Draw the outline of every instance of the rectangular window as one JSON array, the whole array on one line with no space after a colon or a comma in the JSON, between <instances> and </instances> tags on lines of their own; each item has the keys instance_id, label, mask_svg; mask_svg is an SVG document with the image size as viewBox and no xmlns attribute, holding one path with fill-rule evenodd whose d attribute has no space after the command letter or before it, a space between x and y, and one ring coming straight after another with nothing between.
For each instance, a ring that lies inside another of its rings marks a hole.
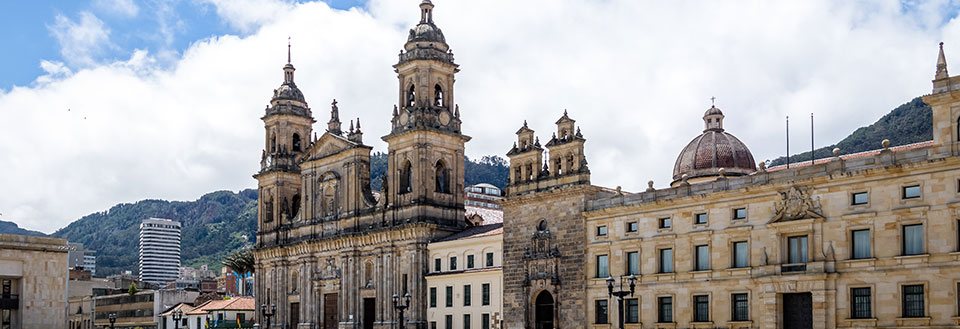
<instances>
[{"instance_id":1,"label":"rectangular window","mask_svg":"<svg viewBox=\"0 0 960 329\"><path fill-rule=\"evenodd\" d=\"M466 306L471 306L472 300L472 296L471 285L467 284L469 285L464 285L463 299L463 305Z\"/></svg>"},{"instance_id":2,"label":"rectangular window","mask_svg":"<svg viewBox=\"0 0 960 329\"><path fill-rule=\"evenodd\" d=\"M710 259L709 246L707 245L699 245L695 247L696 259L695 257L694 271L704 271L710 269L709 260Z\"/></svg>"},{"instance_id":3,"label":"rectangular window","mask_svg":"<svg viewBox=\"0 0 960 329\"><path fill-rule=\"evenodd\" d=\"M924 317L925 313L924 304L924 285L906 285L902 287L902 294L903 316L904 318L913 317Z\"/></svg>"},{"instance_id":4,"label":"rectangular window","mask_svg":"<svg viewBox=\"0 0 960 329\"><path fill-rule=\"evenodd\" d=\"M466 263L467 269L473 269L475 266L474 259L474 255L467 255L467 265Z\"/></svg>"},{"instance_id":5,"label":"rectangular window","mask_svg":"<svg viewBox=\"0 0 960 329\"><path fill-rule=\"evenodd\" d=\"M628 223L627 224L627 232L638 232L639 228L639 223L637 222L630 222Z\"/></svg>"},{"instance_id":6,"label":"rectangular window","mask_svg":"<svg viewBox=\"0 0 960 329\"><path fill-rule=\"evenodd\" d=\"M486 313L482 314L481 315L481 329L490 329L490 314Z\"/></svg>"},{"instance_id":7,"label":"rectangular window","mask_svg":"<svg viewBox=\"0 0 960 329\"><path fill-rule=\"evenodd\" d=\"M488 283L483 283L482 286L482 305L485 306L490 305L490 284Z\"/></svg>"},{"instance_id":8,"label":"rectangular window","mask_svg":"<svg viewBox=\"0 0 960 329\"><path fill-rule=\"evenodd\" d=\"M852 231L852 259L865 259L871 257L871 250L870 229L864 229L862 230L856 230Z\"/></svg>"},{"instance_id":9,"label":"rectangular window","mask_svg":"<svg viewBox=\"0 0 960 329\"><path fill-rule=\"evenodd\" d=\"M457 270L457 257L450 257L449 262L449 266L451 271Z\"/></svg>"},{"instance_id":10,"label":"rectangular window","mask_svg":"<svg viewBox=\"0 0 960 329\"><path fill-rule=\"evenodd\" d=\"M624 299L625 305L625 323L639 323L639 300L635 298L631 299Z\"/></svg>"},{"instance_id":11,"label":"rectangular window","mask_svg":"<svg viewBox=\"0 0 960 329\"><path fill-rule=\"evenodd\" d=\"M469 314L464 314L463 317L463 329L470 329L471 327L471 315Z\"/></svg>"},{"instance_id":12,"label":"rectangular window","mask_svg":"<svg viewBox=\"0 0 960 329\"><path fill-rule=\"evenodd\" d=\"M747 209L745 208L737 208L733 210L733 219L736 220L742 220L747 218Z\"/></svg>"},{"instance_id":13,"label":"rectangular window","mask_svg":"<svg viewBox=\"0 0 960 329\"><path fill-rule=\"evenodd\" d=\"M445 329L453 329L453 315L445 315Z\"/></svg>"},{"instance_id":14,"label":"rectangular window","mask_svg":"<svg viewBox=\"0 0 960 329\"><path fill-rule=\"evenodd\" d=\"M788 263L793 264L806 263L808 260L807 236L796 236L788 238Z\"/></svg>"},{"instance_id":15,"label":"rectangular window","mask_svg":"<svg viewBox=\"0 0 960 329\"><path fill-rule=\"evenodd\" d=\"M494 266L494 255L492 252L488 252L487 254L486 252L486 265L484 266L490 267Z\"/></svg>"},{"instance_id":16,"label":"rectangular window","mask_svg":"<svg viewBox=\"0 0 960 329\"><path fill-rule=\"evenodd\" d=\"M597 255L596 258L596 278L605 278L609 277L608 259L608 255Z\"/></svg>"},{"instance_id":17,"label":"rectangular window","mask_svg":"<svg viewBox=\"0 0 960 329\"><path fill-rule=\"evenodd\" d=\"M694 298L694 322L709 322L709 295L695 295Z\"/></svg>"},{"instance_id":18,"label":"rectangular window","mask_svg":"<svg viewBox=\"0 0 960 329\"><path fill-rule=\"evenodd\" d=\"M673 253L671 247L666 249L659 249L659 273L673 273Z\"/></svg>"},{"instance_id":19,"label":"rectangular window","mask_svg":"<svg viewBox=\"0 0 960 329\"><path fill-rule=\"evenodd\" d=\"M441 259L437 258L434 262L434 271L437 272L441 272Z\"/></svg>"},{"instance_id":20,"label":"rectangular window","mask_svg":"<svg viewBox=\"0 0 960 329\"><path fill-rule=\"evenodd\" d=\"M668 229L672 227L672 222L671 218L667 217L663 217L665 218L659 218L658 221L658 228L663 229Z\"/></svg>"},{"instance_id":21,"label":"rectangular window","mask_svg":"<svg viewBox=\"0 0 960 329\"><path fill-rule=\"evenodd\" d=\"M640 256L639 252L627 252L627 266L626 271L628 275L640 275Z\"/></svg>"},{"instance_id":22,"label":"rectangular window","mask_svg":"<svg viewBox=\"0 0 960 329\"><path fill-rule=\"evenodd\" d=\"M707 213L698 213L696 214L694 220L695 218L694 224L700 225L707 224L708 220L708 218Z\"/></svg>"},{"instance_id":23,"label":"rectangular window","mask_svg":"<svg viewBox=\"0 0 960 329\"><path fill-rule=\"evenodd\" d=\"M913 199L920 198L921 196L921 190L919 185L912 185L910 186L906 186L902 187L902 199Z\"/></svg>"},{"instance_id":24,"label":"rectangular window","mask_svg":"<svg viewBox=\"0 0 960 329\"><path fill-rule=\"evenodd\" d=\"M597 324L608 324L608 309L607 300L595 300L595 317L596 315L595 322Z\"/></svg>"},{"instance_id":25,"label":"rectangular window","mask_svg":"<svg viewBox=\"0 0 960 329\"><path fill-rule=\"evenodd\" d=\"M436 321L431 321L430 324L430 329L437 329L437 325Z\"/></svg>"},{"instance_id":26,"label":"rectangular window","mask_svg":"<svg viewBox=\"0 0 960 329\"><path fill-rule=\"evenodd\" d=\"M924 253L923 226L922 224L903 225L903 255L918 255Z\"/></svg>"},{"instance_id":27,"label":"rectangular window","mask_svg":"<svg viewBox=\"0 0 960 329\"><path fill-rule=\"evenodd\" d=\"M437 307L437 288L435 287L430 287L430 302L429 304L431 308L433 308Z\"/></svg>"},{"instance_id":28,"label":"rectangular window","mask_svg":"<svg viewBox=\"0 0 960 329\"><path fill-rule=\"evenodd\" d=\"M864 205L868 203L869 201L869 196L867 192L856 192L851 194L851 205Z\"/></svg>"},{"instance_id":29,"label":"rectangular window","mask_svg":"<svg viewBox=\"0 0 960 329\"><path fill-rule=\"evenodd\" d=\"M739 241L733 243L733 268L742 268L749 267L749 249L747 241Z\"/></svg>"},{"instance_id":30,"label":"rectangular window","mask_svg":"<svg viewBox=\"0 0 960 329\"><path fill-rule=\"evenodd\" d=\"M871 288L867 287L860 288L851 288L851 310L850 317L854 319L865 319L872 318L871 293Z\"/></svg>"},{"instance_id":31,"label":"rectangular window","mask_svg":"<svg viewBox=\"0 0 960 329\"><path fill-rule=\"evenodd\" d=\"M445 306L448 307L453 307L453 287L451 286L446 286L445 293L446 291L445 300Z\"/></svg>"},{"instance_id":32,"label":"rectangular window","mask_svg":"<svg viewBox=\"0 0 960 329\"><path fill-rule=\"evenodd\" d=\"M744 293L736 293L731 295L732 315L731 317L733 321L749 321L749 303L748 294Z\"/></svg>"},{"instance_id":33,"label":"rectangular window","mask_svg":"<svg viewBox=\"0 0 960 329\"><path fill-rule=\"evenodd\" d=\"M596 230L596 235L599 236L606 236L608 232L607 227L608 226L602 225L600 226L598 226Z\"/></svg>"},{"instance_id":34,"label":"rectangular window","mask_svg":"<svg viewBox=\"0 0 960 329\"><path fill-rule=\"evenodd\" d=\"M658 323L669 323L673 322L672 315L673 305L671 296L666 296L662 297L658 297Z\"/></svg>"}]
</instances>

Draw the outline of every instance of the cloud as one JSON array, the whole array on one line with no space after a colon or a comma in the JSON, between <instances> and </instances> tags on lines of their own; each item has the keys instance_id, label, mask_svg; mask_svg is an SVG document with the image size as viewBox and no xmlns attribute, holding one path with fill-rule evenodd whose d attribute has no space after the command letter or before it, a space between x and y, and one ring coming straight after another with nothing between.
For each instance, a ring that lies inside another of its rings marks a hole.
<instances>
[{"instance_id":1,"label":"cloud","mask_svg":"<svg viewBox=\"0 0 960 329\"><path fill-rule=\"evenodd\" d=\"M85 67L92 66L97 63L100 55L111 46L109 39L110 31L101 20L87 10L79 13L79 20L75 21L61 14L56 15L54 24L48 27L49 32L54 36L59 45L62 58L72 65Z\"/></svg>"},{"instance_id":2,"label":"cloud","mask_svg":"<svg viewBox=\"0 0 960 329\"><path fill-rule=\"evenodd\" d=\"M641 191L652 178L658 187L668 185L674 161L681 149L703 129L702 116L714 95L726 115L725 128L748 145L758 161L783 154L783 117L817 115L817 141L824 145L836 141L914 97L929 92L935 64L937 42L946 38L948 58L960 58L960 22L943 11L903 8L896 2L757 2L733 7L720 2L676 1L661 4L626 0L584 2L571 0L483 1L436 1L435 20L443 30L461 67L456 87L465 133L474 138L467 144L467 156L504 155L516 138L514 133L525 118L543 141L556 129L553 123L566 108L583 131L594 184ZM391 108L397 97L396 75L391 68L410 28L419 18L416 0L373 0L364 9L334 10L322 3L222 2L211 0L225 21L247 29L243 36L216 36L195 42L169 65L156 65L158 54L141 51L122 61L70 68L49 61L34 87L15 87L0 96L0 131L15 138L0 138L0 186L13 187L0 191L0 214L26 228L50 232L83 215L142 198L193 199L210 190L253 188L263 141L262 110L281 81L288 34L292 37L296 78L320 123L326 122L330 99L338 99L342 119L362 118L368 142L381 152L386 147L377 137L388 133ZM793 140L808 140L810 134L800 127L792 131ZM106 44L108 31L102 37L69 39L100 40L83 44ZM77 23L69 20L64 30L85 25L84 13ZM97 63L90 54L84 62Z\"/></svg>"},{"instance_id":3,"label":"cloud","mask_svg":"<svg viewBox=\"0 0 960 329\"><path fill-rule=\"evenodd\" d=\"M103 12L126 18L132 18L137 16L139 12L139 8L133 0L93 0L93 6Z\"/></svg>"},{"instance_id":4,"label":"cloud","mask_svg":"<svg viewBox=\"0 0 960 329\"><path fill-rule=\"evenodd\" d=\"M245 33L251 32L262 25L273 21L279 17L281 13L289 11L293 5L291 1L279 0L198 0L214 6L218 15L229 25Z\"/></svg>"}]
</instances>

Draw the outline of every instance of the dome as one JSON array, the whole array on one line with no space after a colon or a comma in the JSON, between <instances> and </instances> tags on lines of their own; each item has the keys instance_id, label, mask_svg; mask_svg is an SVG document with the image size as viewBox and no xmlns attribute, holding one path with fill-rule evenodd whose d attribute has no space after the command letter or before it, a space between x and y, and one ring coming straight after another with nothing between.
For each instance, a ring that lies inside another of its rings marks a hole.
<instances>
[{"instance_id":1,"label":"dome","mask_svg":"<svg viewBox=\"0 0 960 329\"><path fill-rule=\"evenodd\" d=\"M441 30L431 22L422 22L411 29L408 38L408 42L430 42L445 43L445 38Z\"/></svg>"},{"instance_id":2,"label":"dome","mask_svg":"<svg viewBox=\"0 0 960 329\"><path fill-rule=\"evenodd\" d=\"M295 84L291 82L292 83L285 83L275 90L273 100L293 100L303 102L305 102L305 98L303 94Z\"/></svg>"},{"instance_id":3,"label":"dome","mask_svg":"<svg viewBox=\"0 0 960 329\"><path fill-rule=\"evenodd\" d=\"M674 184L682 179L684 174L689 179L719 176L719 169L723 168L725 176L737 176L750 174L756 171L756 166L754 158L746 145L730 133L724 131L722 124L724 116L721 110L713 106L704 115L705 128L702 134L694 138L681 152L676 161L673 173Z\"/></svg>"}]
</instances>

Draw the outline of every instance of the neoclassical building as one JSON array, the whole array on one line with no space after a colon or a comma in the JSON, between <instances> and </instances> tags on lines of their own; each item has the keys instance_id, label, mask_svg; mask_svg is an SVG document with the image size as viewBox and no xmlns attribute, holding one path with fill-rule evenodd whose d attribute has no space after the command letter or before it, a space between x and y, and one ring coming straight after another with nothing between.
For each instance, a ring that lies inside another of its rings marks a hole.
<instances>
[{"instance_id":1,"label":"neoclassical building","mask_svg":"<svg viewBox=\"0 0 960 329\"><path fill-rule=\"evenodd\" d=\"M584 138L566 113L557 122L557 130L544 149L525 122L518 132L517 142L509 152L511 172L504 209L504 328L617 328L621 311L627 328L841 328L864 327L903 328L943 328L960 326L960 76L949 77L941 44L932 93L922 99L933 108L933 141L895 147L878 140L874 151L844 155L837 149L831 158L770 168L757 164L746 145L724 129L724 113L712 105L703 116L704 131L679 152L670 187L633 193L591 185L583 150ZM607 279L612 278L616 289L627 288L631 275L636 281L635 292L621 303L609 295Z\"/></svg>"},{"instance_id":2,"label":"neoclassical building","mask_svg":"<svg viewBox=\"0 0 960 329\"><path fill-rule=\"evenodd\" d=\"M381 191L376 193L370 189L370 146L365 144L360 119L351 120L348 129L343 126L337 102L332 102L326 130L313 132L314 113L295 82L295 68L289 61L283 68L283 82L274 92L262 118L265 130L261 169L254 176L259 184L259 220L255 253L257 304L277 305L272 327L293 328L396 328L399 320L390 297L408 293L413 296L404 327L426 327L427 290L425 277L430 264L428 242L468 229L464 191L464 146L471 138L463 134L454 85L458 66L441 30L435 25L431 0L424 0L420 5L421 21L412 29L394 67L398 79L397 100L390 119L392 130L382 138L388 145L388 171Z\"/></svg>"}]
</instances>

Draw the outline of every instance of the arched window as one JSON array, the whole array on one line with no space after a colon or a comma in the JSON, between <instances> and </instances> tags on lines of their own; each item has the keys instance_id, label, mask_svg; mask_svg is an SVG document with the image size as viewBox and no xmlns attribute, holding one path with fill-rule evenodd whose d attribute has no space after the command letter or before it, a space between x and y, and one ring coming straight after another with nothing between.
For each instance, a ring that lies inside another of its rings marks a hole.
<instances>
[{"instance_id":1,"label":"arched window","mask_svg":"<svg viewBox=\"0 0 960 329\"><path fill-rule=\"evenodd\" d=\"M297 271L293 271L291 277L290 288L291 286L291 292L297 292L298 288L299 276Z\"/></svg>"},{"instance_id":2,"label":"arched window","mask_svg":"<svg viewBox=\"0 0 960 329\"><path fill-rule=\"evenodd\" d=\"M299 134L295 133L294 133L292 137L292 141L293 151L296 152L300 152L301 150L301 138Z\"/></svg>"},{"instance_id":3,"label":"arched window","mask_svg":"<svg viewBox=\"0 0 960 329\"><path fill-rule=\"evenodd\" d=\"M435 170L435 191L438 193L450 193L449 186L449 171L445 166L442 160L441 160L436 163Z\"/></svg>"},{"instance_id":4,"label":"arched window","mask_svg":"<svg viewBox=\"0 0 960 329\"><path fill-rule=\"evenodd\" d=\"M301 203L301 197L299 194L295 194L293 197L291 208L291 218L295 218L297 216L300 209Z\"/></svg>"},{"instance_id":5,"label":"arched window","mask_svg":"<svg viewBox=\"0 0 960 329\"><path fill-rule=\"evenodd\" d=\"M399 176L400 182L400 187L398 191L399 194L404 194L412 191L412 166L409 160L405 160L400 170Z\"/></svg>"},{"instance_id":6,"label":"arched window","mask_svg":"<svg viewBox=\"0 0 960 329\"><path fill-rule=\"evenodd\" d=\"M537 226L537 230L542 232L547 231L547 222L545 219L541 219L538 224Z\"/></svg>"},{"instance_id":7,"label":"arched window","mask_svg":"<svg viewBox=\"0 0 960 329\"><path fill-rule=\"evenodd\" d=\"M364 265L364 278L366 283L365 284L366 287L372 287L374 280L373 262L371 261L367 261Z\"/></svg>"},{"instance_id":8,"label":"arched window","mask_svg":"<svg viewBox=\"0 0 960 329\"><path fill-rule=\"evenodd\" d=\"M555 172L558 176L563 174L563 168L562 159L558 158L554 160L555 164Z\"/></svg>"},{"instance_id":9,"label":"arched window","mask_svg":"<svg viewBox=\"0 0 960 329\"><path fill-rule=\"evenodd\" d=\"M438 106L444 106L444 98L443 91L440 85L436 83L435 88L435 105Z\"/></svg>"},{"instance_id":10,"label":"arched window","mask_svg":"<svg viewBox=\"0 0 960 329\"><path fill-rule=\"evenodd\" d=\"M416 96L415 87L412 83L408 89L407 96L407 106L412 107L415 105Z\"/></svg>"},{"instance_id":11,"label":"arched window","mask_svg":"<svg viewBox=\"0 0 960 329\"><path fill-rule=\"evenodd\" d=\"M276 152L277 148L277 144L276 137L275 135L271 135L270 147L271 153Z\"/></svg>"}]
</instances>

